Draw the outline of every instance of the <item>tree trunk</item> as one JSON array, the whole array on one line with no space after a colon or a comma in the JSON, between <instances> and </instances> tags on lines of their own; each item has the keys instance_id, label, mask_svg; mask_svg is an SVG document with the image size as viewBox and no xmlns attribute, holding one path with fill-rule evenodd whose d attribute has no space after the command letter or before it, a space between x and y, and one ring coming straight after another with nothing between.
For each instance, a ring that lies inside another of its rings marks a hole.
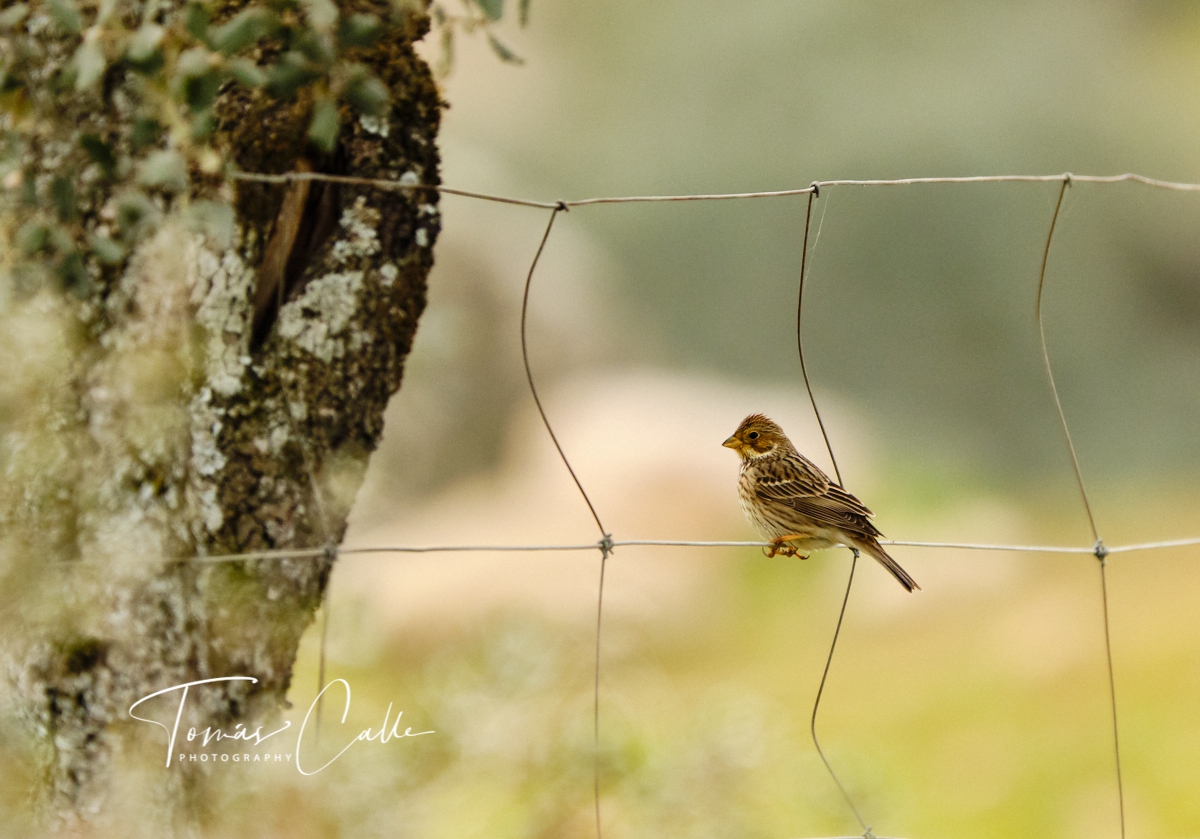
<instances>
[{"instance_id":1,"label":"tree trunk","mask_svg":"<svg viewBox=\"0 0 1200 839\"><path fill-rule=\"evenodd\" d=\"M181 183L157 181L145 161L174 142L170 124L145 148L147 82L113 59L94 87L72 88L68 71L85 72L77 48L99 24L98 10L83 3L81 35L35 2L24 17L0 30L8 103L0 118L6 147L0 210L0 296L4 308L0 354L0 459L5 477L0 493L0 628L13 640L9 667L21 706L43 745L48 809L69 819L103 820L120 796L115 780L145 739L162 765L163 732L130 719L129 707L142 697L175 684L238 674L258 681L218 683L190 694L187 707L203 725L256 727L284 705L299 639L319 606L334 556L211 563L189 561L196 556L337 544L402 371L422 309L439 221L435 190L389 190L314 182L269 184L230 179L195 154ZM342 17L365 12L393 22L382 39L352 52L388 89L385 115L362 118L343 103L337 148L322 154L307 141L317 91L308 86L283 99L227 80L216 95L207 145L243 172L319 171L430 186L438 184L437 130L441 104L428 69L411 48L429 26L422 10L397 12L374 0L339 0ZM150 776L169 812L162 823L202 816L205 784L202 770L182 767ZM153 12L170 37L182 32L184 8L175 2ZM114 18L133 31L145 22L142 3L120 0ZM86 243L115 238L117 229L138 232L124 252L108 254ZM29 226L41 218L70 239L42 246ZM112 151L116 163L108 168L90 136ZM232 17L239 4L224 4L214 22ZM252 55L256 62L272 57L269 45Z\"/></svg>"}]
</instances>

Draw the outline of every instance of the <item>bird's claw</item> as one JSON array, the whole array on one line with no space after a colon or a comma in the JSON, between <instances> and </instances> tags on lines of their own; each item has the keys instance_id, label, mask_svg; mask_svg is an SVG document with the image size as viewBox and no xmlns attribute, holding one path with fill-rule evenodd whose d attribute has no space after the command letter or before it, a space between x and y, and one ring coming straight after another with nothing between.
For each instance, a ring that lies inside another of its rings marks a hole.
<instances>
[{"instance_id":1,"label":"bird's claw","mask_svg":"<svg viewBox=\"0 0 1200 839\"><path fill-rule=\"evenodd\" d=\"M785 543L793 539L803 538L799 535L789 535L772 540L770 547L766 550L765 555L769 558L779 555L791 557L798 556L802 560L806 560L810 554L801 554L797 547Z\"/></svg>"}]
</instances>

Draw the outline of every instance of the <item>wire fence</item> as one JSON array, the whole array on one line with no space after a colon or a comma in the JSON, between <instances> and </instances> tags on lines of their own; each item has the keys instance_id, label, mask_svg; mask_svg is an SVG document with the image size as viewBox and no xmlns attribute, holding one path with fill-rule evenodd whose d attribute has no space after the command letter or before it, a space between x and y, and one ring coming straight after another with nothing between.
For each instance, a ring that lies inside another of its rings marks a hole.
<instances>
[{"instance_id":1,"label":"wire fence","mask_svg":"<svg viewBox=\"0 0 1200 839\"><path fill-rule=\"evenodd\" d=\"M290 548L169 560L202 563L307 559L359 555L477 552L598 551L600 560L597 594L593 711L595 762L593 769L596 834L602 838L600 779L600 670L605 566L616 549L639 546L702 548L773 547L771 542L638 539L615 539L604 527L599 514L560 443L538 393L530 362L527 338L527 315L534 274L559 214L575 208L606 204L761 199L804 195L808 198L804 229L797 300L797 349L805 387L840 486L841 474L810 383L804 357L803 303L813 203L829 188L1006 183L1060 183L1060 188L1043 249L1035 306L1040 353L1074 473L1075 480L1094 541L1089 545L1038 545L970 543L917 540L880 540L881 545L980 551L1004 551L1051 554L1091 554L1098 559L1111 718L1117 814L1121 837L1125 837L1125 812L1115 680L1108 609L1107 557L1112 554L1154 551L1200 545L1200 537L1106 546L1091 510L1091 505L1055 380L1042 320L1042 301L1055 231L1066 192L1072 184L1131 184L1182 192L1200 192L1200 184L1172 182L1130 173L1107 176L1060 174L913 178L882 180L818 180L805 187L772 191L717 194L600 197L572 200L538 201L446 187L309 172L266 174L231 171L231 179L279 184L316 180L369 188L414 191L427 190L453 196L547 210L550 214L524 281L520 325L522 357L529 390L548 435L601 533L597 541L571 544L379 546ZM843 785L826 756L817 736L818 711L852 589L857 559L855 551L841 608L812 710L810 730L817 751L866 838L876 836L847 788ZM306 457L304 462L324 520L320 486Z\"/></svg>"},{"instance_id":2,"label":"wire fence","mask_svg":"<svg viewBox=\"0 0 1200 839\"><path fill-rule=\"evenodd\" d=\"M339 557L359 555L447 553L565 552L608 551L610 555L625 547L751 548L771 548L774 543L762 541L718 540L601 539L594 542L562 544L480 544L415 546L409 545L336 547L332 550ZM913 547L977 551L1088 555L1095 555L1095 548L1086 546L1033 545L945 542L879 539L882 546ZM268 560L309 559L328 555L331 551L326 547L298 549L277 549L228 554L202 555L183 559L169 558L162 562L184 561L202 564ZM1106 547L1107 555L1142 552L1200 545L1200 538L1184 539L1139 543ZM66 567L78 567L80 562L60 563Z\"/></svg>"}]
</instances>

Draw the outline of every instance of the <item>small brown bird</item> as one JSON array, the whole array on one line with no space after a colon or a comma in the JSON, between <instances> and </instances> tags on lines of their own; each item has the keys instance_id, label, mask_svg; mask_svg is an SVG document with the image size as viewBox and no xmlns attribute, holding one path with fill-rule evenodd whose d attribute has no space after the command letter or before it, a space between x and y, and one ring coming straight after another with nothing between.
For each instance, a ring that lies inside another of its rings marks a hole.
<instances>
[{"instance_id":1,"label":"small brown bird","mask_svg":"<svg viewBox=\"0 0 1200 839\"><path fill-rule=\"evenodd\" d=\"M722 445L737 451L742 460L738 489L741 505L747 518L772 545L769 555L781 554L806 558L813 551L841 545L868 554L876 559L910 592L920 588L910 575L883 549L878 540L882 535L869 520L872 512L856 498L830 479L814 464L800 454L777 424L761 414L751 414Z\"/></svg>"}]
</instances>

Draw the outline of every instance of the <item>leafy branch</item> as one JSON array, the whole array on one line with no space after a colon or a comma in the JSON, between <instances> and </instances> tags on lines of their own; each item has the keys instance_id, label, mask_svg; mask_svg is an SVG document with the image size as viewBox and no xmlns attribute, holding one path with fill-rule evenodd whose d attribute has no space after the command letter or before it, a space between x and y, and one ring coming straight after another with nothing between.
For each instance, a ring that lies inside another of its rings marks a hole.
<instances>
[{"instance_id":1,"label":"leafy branch","mask_svg":"<svg viewBox=\"0 0 1200 839\"><path fill-rule=\"evenodd\" d=\"M373 45L393 28L407 26L412 10L399 2L385 20L373 14L342 15L331 0L273 0L252 4L221 20L217 2L191 2L174 14L117 0L36 0L0 10L0 211L24 218L11 256L0 252L0 270L11 270L20 288L35 289L51 276L83 297L107 267L119 266L142 238L152 231L168 205L178 204L203 225L222 220L232 228L232 210L189 199L194 178L218 175L226 167L225 150L213 142L215 101L230 85L238 85L277 99L312 102L306 139L322 153L336 148L346 112L378 119L386 117L392 104L387 86L356 58L356 51ZM130 115L120 130L80 132L72 144L82 152L75 164L49 175L44 151L57 140L45 136L44 125L71 100L95 110L113 109Z\"/></svg>"},{"instance_id":2,"label":"leafy branch","mask_svg":"<svg viewBox=\"0 0 1200 839\"><path fill-rule=\"evenodd\" d=\"M493 31L493 26L503 18L505 0L462 0L463 12L459 14L450 13L441 0L435 0L430 4L429 11L434 28L438 31L441 54L434 72L443 79L451 72L454 60L455 33L458 29L469 35L479 31L484 33L491 49L502 62L519 65L525 61L498 38ZM518 22L523 27L528 23L530 0L518 0Z\"/></svg>"}]
</instances>

